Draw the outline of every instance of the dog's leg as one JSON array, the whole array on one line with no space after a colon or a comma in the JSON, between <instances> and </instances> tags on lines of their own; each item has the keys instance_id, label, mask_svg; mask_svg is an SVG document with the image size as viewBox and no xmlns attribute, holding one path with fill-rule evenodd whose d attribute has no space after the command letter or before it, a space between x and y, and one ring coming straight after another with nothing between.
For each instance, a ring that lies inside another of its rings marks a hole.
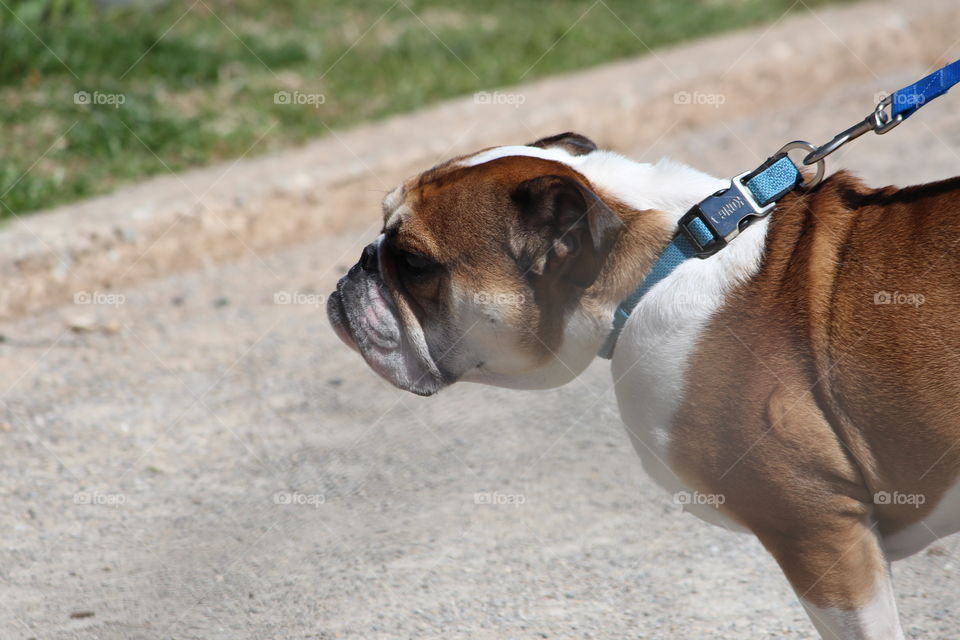
<instances>
[{"instance_id":1,"label":"dog's leg","mask_svg":"<svg viewBox=\"0 0 960 640\"><path fill-rule=\"evenodd\" d=\"M831 520L826 518L816 526L789 536L760 537L775 557L794 588L813 623L824 640L903 640L904 636L899 622L888 563L874 530L856 517L839 515Z\"/></svg>"}]
</instances>

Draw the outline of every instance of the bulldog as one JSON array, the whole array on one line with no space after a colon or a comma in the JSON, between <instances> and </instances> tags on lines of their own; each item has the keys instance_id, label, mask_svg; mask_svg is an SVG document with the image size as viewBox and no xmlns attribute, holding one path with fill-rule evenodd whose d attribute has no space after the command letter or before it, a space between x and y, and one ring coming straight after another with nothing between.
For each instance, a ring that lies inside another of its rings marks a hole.
<instances>
[{"instance_id":1,"label":"bulldog","mask_svg":"<svg viewBox=\"0 0 960 640\"><path fill-rule=\"evenodd\" d=\"M621 416L647 473L668 491L689 496L687 509L707 521L754 534L779 564L823 639L902 639L888 564L960 529L960 359L954 349L960 342L960 262L956 245L960 232L960 178L910 188L869 188L844 171L807 190L795 190L782 198L771 215L758 220L713 256L688 259L642 295L623 325L612 354L611 367ZM582 135L566 133L525 145L490 148L440 164L397 187L383 200L383 228L328 298L328 316L336 332L375 372L401 389L428 396L459 380L522 389L549 388L567 383L586 368L610 336L617 307L639 287L691 206L730 184L673 161L647 165L599 148Z\"/></svg>"}]
</instances>

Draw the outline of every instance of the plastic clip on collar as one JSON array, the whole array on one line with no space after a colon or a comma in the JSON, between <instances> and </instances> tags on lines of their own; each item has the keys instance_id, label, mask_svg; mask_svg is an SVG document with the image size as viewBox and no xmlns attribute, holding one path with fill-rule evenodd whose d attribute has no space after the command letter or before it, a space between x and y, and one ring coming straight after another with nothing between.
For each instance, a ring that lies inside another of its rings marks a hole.
<instances>
[{"instance_id":1,"label":"plastic clip on collar","mask_svg":"<svg viewBox=\"0 0 960 640\"><path fill-rule=\"evenodd\" d=\"M742 174L732 179L728 187L708 197L690 209L679 221L677 231L639 287L616 308L612 328L599 352L600 357L611 359L619 335L631 312L645 294L687 260L694 257L707 258L723 248L754 220L766 216L773 208L776 201L801 183L801 173L786 154L798 144L813 148L806 143L790 143L754 171Z\"/></svg>"}]
</instances>

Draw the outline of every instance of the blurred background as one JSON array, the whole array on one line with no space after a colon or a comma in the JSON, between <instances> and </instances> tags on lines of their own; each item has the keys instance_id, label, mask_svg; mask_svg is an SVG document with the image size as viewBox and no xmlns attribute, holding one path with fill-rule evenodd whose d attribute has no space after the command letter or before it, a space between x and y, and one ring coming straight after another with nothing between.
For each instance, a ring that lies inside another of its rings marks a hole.
<instances>
[{"instance_id":1,"label":"blurred background","mask_svg":"<svg viewBox=\"0 0 960 640\"><path fill-rule=\"evenodd\" d=\"M778 568L757 541L696 520L645 475L616 409L608 362L598 361L564 388L526 393L463 383L427 399L400 392L376 376L333 333L323 313L327 294L381 227L380 200L397 182L453 155L574 130L644 163L668 157L722 177L752 169L789 139L823 142L868 114L879 97L960 56L957 0L822 2L810 0L238 0L150 1L0 0L0 564L0 638L24 640L448 638L808 639L814 631ZM871 185L928 181L960 174L960 96L948 94L884 137L866 136L829 157L828 171L849 168ZM907 637L946 640L959 638L960 536L894 565L896 591Z\"/></svg>"},{"instance_id":2,"label":"blurred background","mask_svg":"<svg viewBox=\"0 0 960 640\"><path fill-rule=\"evenodd\" d=\"M0 10L0 197L4 215L25 213L100 193L155 174L280 149L352 124L418 108L433 101L590 66L713 33L781 18L785 12L824 4L824 0L608 0L520 1L408 0L3 0Z\"/></svg>"}]
</instances>

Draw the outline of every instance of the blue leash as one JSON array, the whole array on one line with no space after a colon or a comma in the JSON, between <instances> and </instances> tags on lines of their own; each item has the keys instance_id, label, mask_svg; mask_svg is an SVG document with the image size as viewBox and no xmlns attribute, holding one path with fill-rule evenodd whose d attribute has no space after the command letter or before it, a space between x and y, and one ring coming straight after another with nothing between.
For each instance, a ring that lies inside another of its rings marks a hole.
<instances>
[{"instance_id":1,"label":"blue leash","mask_svg":"<svg viewBox=\"0 0 960 640\"><path fill-rule=\"evenodd\" d=\"M751 223L769 214L779 199L798 187L809 189L819 183L825 172L824 158L845 144L869 131L884 135L930 101L944 94L953 86L960 83L960 59L881 100L869 116L818 148L805 141L790 142L755 170L734 177L728 187L708 197L693 207L680 219L675 234L639 287L618 306L613 316L613 328L599 351L599 357L611 359L618 337L631 313L644 295L685 261L694 257L706 259L722 249ZM798 167L789 157L789 151L806 148L809 152L803 160L804 165L816 164L816 176L805 183Z\"/></svg>"},{"instance_id":2,"label":"blue leash","mask_svg":"<svg viewBox=\"0 0 960 640\"><path fill-rule=\"evenodd\" d=\"M894 93L891 98L892 111L890 115L894 118L900 117L901 121L914 113L921 107L930 101L944 94L953 86L960 83L960 59L930 74L917 82Z\"/></svg>"}]
</instances>

